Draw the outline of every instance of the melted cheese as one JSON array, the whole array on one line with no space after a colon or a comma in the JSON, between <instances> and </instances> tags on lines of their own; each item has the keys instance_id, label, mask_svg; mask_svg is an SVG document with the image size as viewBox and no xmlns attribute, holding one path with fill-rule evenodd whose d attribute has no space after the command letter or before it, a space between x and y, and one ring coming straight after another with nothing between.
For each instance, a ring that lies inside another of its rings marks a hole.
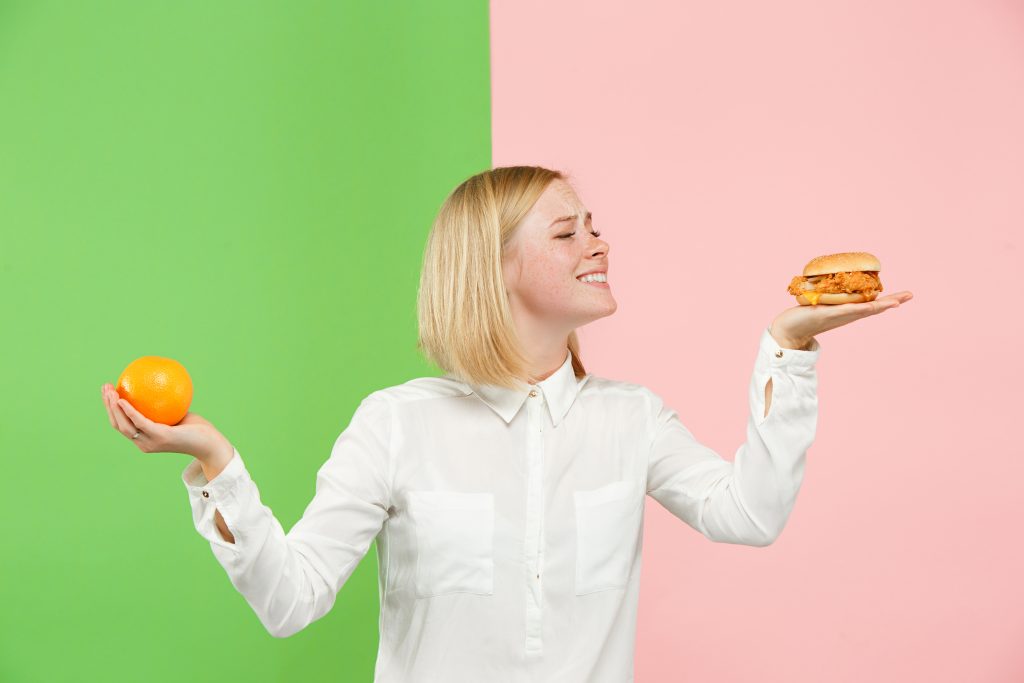
<instances>
[{"instance_id":1,"label":"melted cheese","mask_svg":"<svg viewBox=\"0 0 1024 683\"><path fill-rule=\"evenodd\" d=\"M803 291L803 296L809 301L811 305L817 305L819 299L822 293L814 291Z\"/></svg>"}]
</instances>

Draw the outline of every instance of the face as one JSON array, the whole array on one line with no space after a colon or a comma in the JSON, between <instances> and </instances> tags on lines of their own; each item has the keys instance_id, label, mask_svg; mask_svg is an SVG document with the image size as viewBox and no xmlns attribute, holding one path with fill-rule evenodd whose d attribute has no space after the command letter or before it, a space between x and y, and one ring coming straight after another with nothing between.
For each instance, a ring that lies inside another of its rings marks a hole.
<instances>
[{"instance_id":1,"label":"face","mask_svg":"<svg viewBox=\"0 0 1024 683\"><path fill-rule=\"evenodd\" d=\"M599 237L588 211L571 186L563 180L554 179L520 224L506 250L503 260L503 273L511 307L518 323L528 325L532 332L566 335L576 328L615 312L617 306L608 282L582 282L577 277L595 270L607 274L609 245Z\"/></svg>"}]
</instances>

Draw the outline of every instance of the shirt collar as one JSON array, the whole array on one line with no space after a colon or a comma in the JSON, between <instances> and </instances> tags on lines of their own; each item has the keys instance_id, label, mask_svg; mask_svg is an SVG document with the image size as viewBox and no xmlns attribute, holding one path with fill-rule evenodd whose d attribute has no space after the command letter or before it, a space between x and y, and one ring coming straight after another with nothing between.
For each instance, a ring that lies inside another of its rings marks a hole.
<instances>
[{"instance_id":1,"label":"shirt collar","mask_svg":"<svg viewBox=\"0 0 1024 683\"><path fill-rule=\"evenodd\" d=\"M567 347L565 361L552 375L532 385L543 397L549 411L553 425L557 427L568 411L580 390L592 375L588 374L581 378L576 377L573 369L571 353ZM530 388L516 390L489 384L481 385L462 383L508 423L513 419L529 396Z\"/></svg>"}]
</instances>

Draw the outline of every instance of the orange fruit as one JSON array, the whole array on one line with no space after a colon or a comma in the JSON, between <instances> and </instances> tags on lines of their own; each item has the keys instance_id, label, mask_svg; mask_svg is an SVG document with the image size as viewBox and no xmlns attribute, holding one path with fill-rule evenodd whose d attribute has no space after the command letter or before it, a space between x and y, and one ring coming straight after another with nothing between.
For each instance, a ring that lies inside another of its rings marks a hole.
<instances>
[{"instance_id":1,"label":"orange fruit","mask_svg":"<svg viewBox=\"0 0 1024 683\"><path fill-rule=\"evenodd\" d=\"M154 422L170 425L174 425L181 421L188 411L193 396L193 388L190 376L182 364L172 359L158 356L143 356L131 362L120 375L115 388L120 397L126 400L143 415Z\"/></svg>"}]
</instances>

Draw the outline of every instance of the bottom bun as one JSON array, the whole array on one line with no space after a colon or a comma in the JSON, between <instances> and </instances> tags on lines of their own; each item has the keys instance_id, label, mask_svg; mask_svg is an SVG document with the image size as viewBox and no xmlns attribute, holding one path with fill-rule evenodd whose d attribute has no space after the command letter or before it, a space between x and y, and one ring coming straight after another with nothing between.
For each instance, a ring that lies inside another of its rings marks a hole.
<instances>
[{"instance_id":1,"label":"bottom bun","mask_svg":"<svg viewBox=\"0 0 1024 683\"><path fill-rule=\"evenodd\" d=\"M818 304L831 305L850 303L860 303L874 300L879 293L873 291L869 296L862 293L824 293L819 296L818 300ZM799 305L811 305L811 302L802 294L795 297Z\"/></svg>"}]
</instances>

